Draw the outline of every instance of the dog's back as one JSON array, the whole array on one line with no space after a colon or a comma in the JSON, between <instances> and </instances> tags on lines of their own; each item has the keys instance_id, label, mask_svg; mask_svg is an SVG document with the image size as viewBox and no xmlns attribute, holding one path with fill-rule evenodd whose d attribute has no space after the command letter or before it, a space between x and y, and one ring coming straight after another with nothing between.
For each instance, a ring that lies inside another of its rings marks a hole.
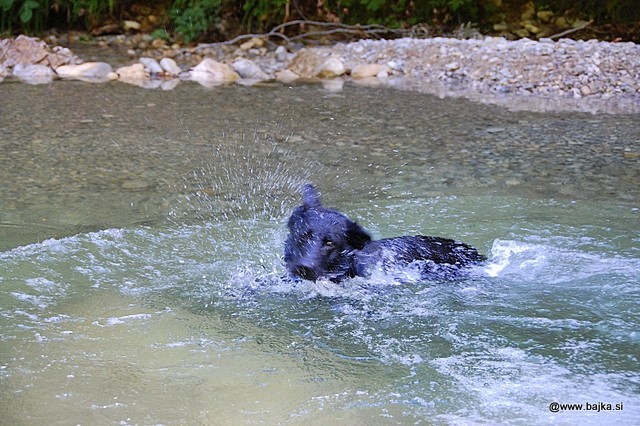
<instances>
[{"instance_id":1,"label":"dog's back","mask_svg":"<svg viewBox=\"0 0 640 426\"><path fill-rule=\"evenodd\" d=\"M414 262L420 262L423 277L427 278L434 269L433 265L446 265L450 271L472 265L486 259L476 249L466 244L450 239L438 237L416 235L418 236L405 236L376 240L369 243L355 255L356 269L359 275L367 275L367 271L377 264L386 269L397 269L408 265Z\"/></svg>"}]
</instances>

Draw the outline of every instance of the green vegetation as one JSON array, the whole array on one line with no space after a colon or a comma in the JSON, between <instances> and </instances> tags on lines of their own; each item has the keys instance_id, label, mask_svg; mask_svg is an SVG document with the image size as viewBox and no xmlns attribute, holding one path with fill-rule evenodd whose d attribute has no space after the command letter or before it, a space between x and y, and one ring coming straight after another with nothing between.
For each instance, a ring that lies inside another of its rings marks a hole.
<instances>
[{"instance_id":1,"label":"green vegetation","mask_svg":"<svg viewBox=\"0 0 640 426\"><path fill-rule=\"evenodd\" d=\"M0 0L0 34L39 33L53 28L62 29L94 30L109 25L117 30L125 19L140 20L151 14L158 18L144 28L159 38L172 38L187 42L199 39L224 39L242 33L267 31L279 24L296 19L316 20L349 24L380 24L395 28L406 28L419 23L426 23L437 28L450 28L470 22L477 24L482 29L490 29L497 20L519 19L519 10L528 6L538 11L542 10L586 20L593 19L599 24L623 24L632 25L640 20L640 9L637 5L638 0L423 0L327 0L323 1L309 0L56 0Z\"/></svg>"}]
</instances>

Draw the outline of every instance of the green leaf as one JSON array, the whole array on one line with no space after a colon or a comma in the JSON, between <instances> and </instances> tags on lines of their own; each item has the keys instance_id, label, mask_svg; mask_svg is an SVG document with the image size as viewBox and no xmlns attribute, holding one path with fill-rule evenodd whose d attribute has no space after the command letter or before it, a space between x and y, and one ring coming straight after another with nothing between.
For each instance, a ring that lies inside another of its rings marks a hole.
<instances>
[{"instance_id":1,"label":"green leaf","mask_svg":"<svg viewBox=\"0 0 640 426\"><path fill-rule=\"evenodd\" d=\"M30 8L23 7L20 14L20 18L23 24L25 24L29 22L33 16L32 9Z\"/></svg>"},{"instance_id":2,"label":"green leaf","mask_svg":"<svg viewBox=\"0 0 640 426\"><path fill-rule=\"evenodd\" d=\"M15 0L0 0L0 5L1 5L4 12L8 12L12 7L15 2Z\"/></svg>"}]
</instances>

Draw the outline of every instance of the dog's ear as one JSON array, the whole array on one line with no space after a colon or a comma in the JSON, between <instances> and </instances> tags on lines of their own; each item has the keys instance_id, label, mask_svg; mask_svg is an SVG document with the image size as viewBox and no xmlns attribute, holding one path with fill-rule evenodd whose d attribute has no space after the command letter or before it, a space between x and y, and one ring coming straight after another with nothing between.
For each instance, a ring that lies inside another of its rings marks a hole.
<instances>
[{"instance_id":1,"label":"dog's ear","mask_svg":"<svg viewBox=\"0 0 640 426\"><path fill-rule=\"evenodd\" d=\"M363 248L365 244L372 240L371 236L358 224L354 221L348 220L347 225L346 234L347 242L353 247L359 250Z\"/></svg>"},{"instance_id":2,"label":"dog's ear","mask_svg":"<svg viewBox=\"0 0 640 426\"><path fill-rule=\"evenodd\" d=\"M321 206L320 194L313 184L307 184L302 187L301 191L303 200L304 206L308 208L316 208Z\"/></svg>"}]
</instances>

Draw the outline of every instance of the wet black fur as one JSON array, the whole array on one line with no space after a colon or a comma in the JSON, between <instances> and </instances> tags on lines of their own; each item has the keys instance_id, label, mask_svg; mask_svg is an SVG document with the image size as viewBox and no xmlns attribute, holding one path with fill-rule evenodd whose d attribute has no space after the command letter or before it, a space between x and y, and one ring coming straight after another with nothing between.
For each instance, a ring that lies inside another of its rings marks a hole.
<instances>
[{"instance_id":1,"label":"wet black fur","mask_svg":"<svg viewBox=\"0 0 640 426\"><path fill-rule=\"evenodd\" d=\"M294 276L313 281L324 278L337 282L357 276L368 276L372 268L380 264L386 269L404 267L418 260L422 278L436 277L443 278L452 275L466 266L477 263L485 259L476 249L466 244L445 238L422 236L405 236L375 240L359 225L340 212L322 206L318 192L313 185L305 185L302 190L303 204L295 209L288 221L289 234L285 243L284 259L289 272Z\"/></svg>"}]
</instances>

